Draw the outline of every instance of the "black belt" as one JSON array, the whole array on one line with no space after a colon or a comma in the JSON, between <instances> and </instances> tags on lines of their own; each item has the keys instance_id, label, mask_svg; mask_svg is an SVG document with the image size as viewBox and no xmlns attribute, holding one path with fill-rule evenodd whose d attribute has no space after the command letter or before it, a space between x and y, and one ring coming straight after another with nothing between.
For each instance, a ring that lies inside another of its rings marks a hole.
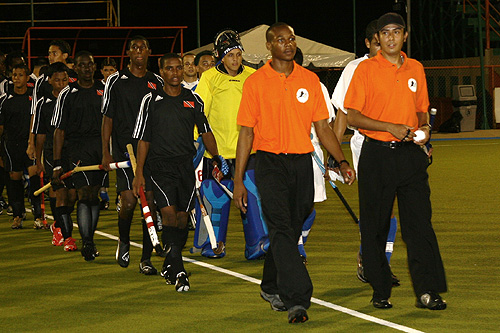
<instances>
[{"instance_id":1,"label":"black belt","mask_svg":"<svg viewBox=\"0 0 500 333\"><path fill-rule=\"evenodd\" d=\"M412 141L382 141L371 138L367 136L365 136L365 142L369 142L377 145L394 149L405 146L407 146L415 143Z\"/></svg>"}]
</instances>

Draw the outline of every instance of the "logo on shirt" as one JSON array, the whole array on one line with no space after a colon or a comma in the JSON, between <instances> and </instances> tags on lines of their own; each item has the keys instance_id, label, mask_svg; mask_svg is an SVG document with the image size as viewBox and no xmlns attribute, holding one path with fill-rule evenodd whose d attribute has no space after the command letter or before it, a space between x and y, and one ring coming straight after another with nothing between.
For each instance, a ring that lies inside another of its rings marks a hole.
<instances>
[{"instance_id":1,"label":"logo on shirt","mask_svg":"<svg viewBox=\"0 0 500 333\"><path fill-rule=\"evenodd\" d=\"M156 90L156 84L152 83L153 82L148 81L148 86L151 90L152 89Z\"/></svg>"},{"instance_id":2,"label":"logo on shirt","mask_svg":"<svg viewBox=\"0 0 500 333\"><path fill-rule=\"evenodd\" d=\"M415 79L411 78L408 81L408 85L409 89L413 92L416 92L417 90L417 81Z\"/></svg>"},{"instance_id":3,"label":"logo on shirt","mask_svg":"<svg viewBox=\"0 0 500 333\"><path fill-rule=\"evenodd\" d=\"M103 96L103 90L96 90L97 94L97 95L102 96Z\"/></svg>"},{"instance_id":4,"label":"logo on shirt","mask_svg":"<svg viewBox=\"0 0 500 333\"><path fill-rule=\"evenodd\" d=\"M183 101L183 106L186 108L194 108L195 106L193 101Z\"/></svg>"},{"instance_id":5,"label":"logo on shirt","mask_svg":"<svg viewBox=\"0 0 500 333\"><path fill-rule=\"evenodd\" d=\"M70 77L68 81L71 83L73 83L77 81L77 78L74 78Z\"/></svg>"},{"instance_id":6,"label":"logo on shirt","mask_svg":"<svg viewBox=\"0 0 500 333\"><path fill-rule=\"evenodd\" d=\"M27 85L27 87L29 87L33 88L34 86L34 84L30 82L28 82Z\"/></svg>"},{"instance_id":7,"label":"logo on shirt","mask_svg":"<svg viewBox=\"0 0 500 333\"><path fill-rule=\"evenodd\" d=\"M301 103L304 103L308 101L309 95L308 91L304 88L299 88L296 94L296 96L297 100Z\"/></svg>"}]
</instances>

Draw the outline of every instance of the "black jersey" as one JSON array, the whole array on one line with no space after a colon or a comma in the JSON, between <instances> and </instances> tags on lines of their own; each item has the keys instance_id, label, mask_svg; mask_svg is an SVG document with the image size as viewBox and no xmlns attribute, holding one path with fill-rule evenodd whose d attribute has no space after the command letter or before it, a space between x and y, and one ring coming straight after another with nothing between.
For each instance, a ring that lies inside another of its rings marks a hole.
<instances>
[{"instance_id":1,"label":"black jersey","mask_svg":"<svg viewBox=\"0 0 500 333\"><path fill-rule=\"evenodd\" d=\"M159 93L150 93L145 96L141 105L140 112L137 119L133 137L140 140L151 142L148 158L153 161L156 159L169 159L184 156L194 156L196 150L193 144L193 135L194 125L196 125L200 134L212 131L203 110L203 102L197 94L183 87L180 95L173 97L168 95L162 91Z\"/></svg>"},{"instance_id":2,"label":"black jersey","mask_svg":"<svg viewBox=\"0 0 500 333\"><path fill-rule=\"evenodd\" d=\"M106 82L105 91L103 102L102 113L106 116L113 119L112 139L121 145L132 142L132 135L139 110L144 96L151 92L162 91L163 85L163 79L159 76L151 72L146 72L145 76L140 78L135 76L127 69L118 71L109 76Z\"/></svg>"},{"instance_id":3,"label":"black jersey","mask_svg":"<svg viewBox=\"0 0 500 333\"><path fill-rule=\"evenodd\" d=\"M58 96L51 123L55 127L65 131L65 140L77 140L90 137L100 137L101 133L102 118L101 109L102 97L104 93L104 85L99 81L95 81L93 86L89 88L83 88L77 83L71 83L62 90Z\"/></svg>"},{"instance_id":4,"label":"black jersey","mask_svg":"<svg viewBox=\"0 0 500 333\"><path fill-rule=\"evenodd\" d=\"M32 130L31 132L35 134L42 134L46 135L45 140L44 149L48 150L52 150L53 144L53 136L55 127L51 125L51 120L53 115L53 111L56 104L57 97L53 96L52 91L50 94L41 98L40 99L36 109L33 124Z\"/></svg>"},{"instance_id":5,"label":"black jersey","mask_svg":"<svg viewBox=\"0 0 500 333\"><path fill-rule=\"evenodd\" d=\"M0 96L0 125L4 125L4 132L6 141L20 143L28 142L30 126L31 114L30 116L32 93L32 89L28 89L24 94L20 95L13 92L9 92L5 93Z\"/></svg>"}]
</instances>

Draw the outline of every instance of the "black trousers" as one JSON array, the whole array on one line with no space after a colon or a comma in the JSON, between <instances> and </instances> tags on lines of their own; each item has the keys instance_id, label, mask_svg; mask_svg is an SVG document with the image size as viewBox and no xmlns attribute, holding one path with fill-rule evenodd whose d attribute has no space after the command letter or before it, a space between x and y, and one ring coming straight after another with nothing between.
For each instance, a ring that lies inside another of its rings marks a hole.
<instances>
[{"instance_id":1,"label":"black trousers","mask_svg":"<svg viewBox=\"0 0 500 333\"><path fill-rule=\"evenodd\" d=\"M430 190L427 171L428 162L426 154L416 145L412 143L393 148L382 146L375 142L364 141L361 152L358 169L358 181L359 193L361 242L363 250L363 262L365 274L374 291L374 298L390 298L392 285L391 272L385 254L386 240L390 225L390 218L394 200L397 195L402 237L407 246L408 264L415 294L419 295L427 291L442 292L447 290L445 273L436 238L431 222L431 213Z\"/></svg>"},{"instance_id":2,"label":"black trousers","mask_svg":"<svg viewBox=\"0 0 500 333\"><path fill-rule=\"evenodd\" d=\"M301 305L308 309L310 304L313 288L308 272L299 254L297 244L302 228L303 223L312 210L314 192L312 162L310 154L276 154L258 151L256 155L255 175L257 188L261 197L262 208L269 232L270 244L269 250L265 257L261 289L265 292L272 294L279 294L286 307L290 308L295 305Z\"/></svg>"}]
</instances>

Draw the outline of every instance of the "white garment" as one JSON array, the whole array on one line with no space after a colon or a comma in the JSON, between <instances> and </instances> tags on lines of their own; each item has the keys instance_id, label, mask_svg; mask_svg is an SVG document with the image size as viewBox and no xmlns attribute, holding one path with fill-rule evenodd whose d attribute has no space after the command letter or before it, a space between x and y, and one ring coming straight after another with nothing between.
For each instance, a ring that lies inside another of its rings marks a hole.
<instances>
[{"instance_id":1,"label":"white garment","mask_svg":"<svg viewBox=\"0 0 500 333\"><path fill-rule=\"evenodd\" d=\"M183 80L181 83L182 87L183 87L190 90L194 91L196 87L198 84L199 80L197 80L193 82L189 83Z\"/></svg>"}]
</instances>

